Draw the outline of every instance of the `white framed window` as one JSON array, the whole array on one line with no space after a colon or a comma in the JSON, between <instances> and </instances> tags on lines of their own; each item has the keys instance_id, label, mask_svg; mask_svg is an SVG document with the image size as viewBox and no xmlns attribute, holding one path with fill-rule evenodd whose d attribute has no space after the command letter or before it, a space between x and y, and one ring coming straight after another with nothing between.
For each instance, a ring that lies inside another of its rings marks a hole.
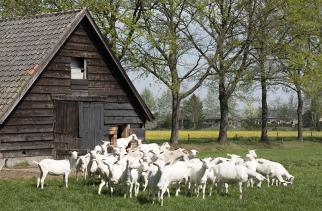
<instances>
[{"instance_id":1,"label":"white framed window","mask_svg":"<svg viewBox=\"0 0 322 211\"><path fill-rule=\"evenodd\" d=\"M71 79L87 79L87 68L86 59L82 58L78 58L74 57L76 58L71 58Z\"/></svg>"}]
</instances>

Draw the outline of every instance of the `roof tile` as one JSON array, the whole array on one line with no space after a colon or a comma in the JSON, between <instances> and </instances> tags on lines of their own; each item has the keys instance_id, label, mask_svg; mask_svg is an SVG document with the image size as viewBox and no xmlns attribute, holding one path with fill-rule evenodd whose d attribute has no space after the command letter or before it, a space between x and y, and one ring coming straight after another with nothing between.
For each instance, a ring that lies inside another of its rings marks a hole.
<instances>
[{"instance_id":1,"label":"roof tile","mask_svg":"<svg viewBox=\"0 0 322 211\"><path fill-rule=\"evenodd\" d=\"M37 64L40 64L52 50L60 40L70 25L76 17L80 10L74 10L58 13L46 14L27 17L20 17L0 20L0 118L5 113L14 101L21 93L21 92L28 83L28 80L32 78L28 71Z\"/></svg>"}]
</instances>

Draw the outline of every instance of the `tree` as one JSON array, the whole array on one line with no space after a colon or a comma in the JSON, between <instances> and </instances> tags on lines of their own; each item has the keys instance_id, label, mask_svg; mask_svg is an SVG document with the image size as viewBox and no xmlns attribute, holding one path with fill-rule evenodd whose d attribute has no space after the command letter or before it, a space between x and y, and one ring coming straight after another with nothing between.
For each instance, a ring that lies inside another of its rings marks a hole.
<instances>
[{"instance_id":1,"label":"tree","mask_svg":"<svg viewBox=\"0 0 322 211\"><path fill-rule=\"evenodd\" d=\"M0 12L1 16L6 17L32 15L42 13L64 11L70 9L81 9L86 7L91 13L102 33L107 39L107 44L117 56L120 61L123 61L128 49L134 38L138 25L139 20L140 21L143 8L142 0L58 0L33 0L29 1L21 0L5 0L0 3ZM144 8L147 10L150 8Z\"/></svg>"},{"instance_id":2,"label":"tree","mask_svg":"<svg viewBox=\"0 0 322 211\"><path fill-rule=\"evenodd\" d=\"M156 107L156 103L152 92L149 89L145 87L140 95L141 95L141 96L146 104L152 112L153 113L155 113L157 109Z\"/></svg>"},{"instance_id":3,"label":"tree","mask_svg":"<svg viewBox=\"0 0 322 211\"><path fill-rule=\"evenodd\" d=\"M171 128L171 111L172 99L171 92L168 90L166 90L157 100L156 107L157 111L156 112L156 118L158 122L158 127L165 128Z\"/></svg>"},{"instance_id":4,"label":"tree","mask_svg":"<svg viewBox=\"0 0 322 211\"><path fill-rule=\"evenodd\" d=\"M182 118L187 119L189 122L190 127L194 129L198 129L202 127L202 125L204 117L203 109L203 105L199 98L194 93L189 99L183 102L182 111Z\"/></svg>"},{"instance_id":5,"label":"tree","mask_svg":"<svg viewBox=\"0 0 322 211\"><path fill-rule=\"evenodd\" d=\"M319 68L319 59L321 56L320 46L321 38L320 27L321 29L321 22L320 13L321 15L322 2L313 0L308 1L304 0L297 1L293 0L289 0L287 5L283 8L284 18L285 20L280 32L283 36L280 43L280 49L279 60L283 71L283 75L281 79L281 84L295 91L297 95L297 100L298 104L297 108L298 122L298 134L297 139L301 141L303 138L303 98L304 84L311 83L306 80L311 77L309 76Z\"/></svg>"},{"instance_id":6,"label":"tree","mask_svg":"<svg viewBox=\"0 0 322 211\"><path fill-rule=\"evenodd\" d=\"M320 119L322 116L322 71L318 70L319 71L314 71L314 73L309 75L309 78L304 81L307 82L303 84L303 89L310 101L310 106L309 110L310 114L311 124L312 127L317 130L321 130Z\"/></svg>"},{"instance_id":7,"label":"tree","mask_svg":"<svg viewBox=\"0 0 322 211\"><path fill-rule=\"evenodd\" d=\"M256 119L260 117L260 110L254 106L254 105L251 101L247 101L244 107L243 112L244 121L243 121L245 129L254 129L254 128L256 124Z\"/></svg>"},{"instance_id":8,"label":"tree","mask_svg":"<svg viewBox=\"0 0 322 211\"><path fill-rule=\"evenodd\" d=\"M117 56L120 61L124 61L122 60L125 59L126 55L138 29L138 24L142 17L142 10L149 10L149 8L144 8L143 0L80 0L78 7L87 7L93 16L95 20L103 34L107 39L107 43L109 46Z\"/></svg>"},{"instance_id":9,"label":"tree","mask_svg":"<svg viewBox=\"0 0 322 211\"><path fill-rule=\"evenodd\" d=\"M217 96L216 94L216 90L211 87L209 87L207 93L207 94L203 101L204 101L204 112L206 116L219 116L220 111L219 106L218 94Z\"/></svg>"},{"instance_id":10,"label":"tree","mask_svg":"<svg viewBox=\"0 0 322 211\"><path fill-rule=\"evenodd\" d=\"M220 108L220 127L218 140L221 142L227 142L228 117L229 109L229 100L238 86L248 75L248 68L252 62L249 60L250 47L253 31L254 22L253 17L256 4L251 1L236 0L230 1L203 0L195 3L191 9L190 14L192 14L197 29L188 31L188 37L193 43L195 48L203 57L207 61L207 65L213 70L214 74L212 80L217 80L219 94ZM200 37L195 36L196 31Z\"/></svg>"},{"instance_id":11,"label":"tree","mask_svg":"<svg viewBox=\"0 0 322 211\"><path fill-rule=\"evenodd\" d=\"M144 1L145 7L151 7L150 11L145 9L142 13L143 20L140 27L140 34L131 47L131 57L128 58L133 66L133 69L142 70L147 74L151 74L160 81L170 90L172 97L172 118L170 143L178 143L179 119L181 101L194 92L203 82L210 72L210 68L203 68L203 62L201 54L195 51L183 31L187 31L187 28L192 27L189 22L189 14L185 11L189 5L190 1L180 0L176 0L166 1L162 0L155 3L148 1Z\"/></svg>"},{"instance_id":12,"label":"tree","mask_svg":"<svg viewBox=\"0 0 322 211\"><path fill-rule=\"evenodd\" d=\"M272 102L269 108L271 111L272 109L272 114L274 111L274 115L273 116L284 119L293 118L295 113L296 113L296 107L295 109L292 105L291 107L289 102L282 102L280 98L276 98L273 103Z\"/></svg>"},{"instance_id":13,"label":"tree","mask_svg":"<svg viewBox=\"0 0 322 211\"><path fill-rule=\"evenodd\" d=\"M41 12L43 8L42 7L42 1L40 0L33 0L29 1L21 0L4 0L0 1L0 17L9 17L18 16L33 15Z\"/></svg>"},{"instance_id":14,"label":"tree","mask_svg":"<svg viewBox=\"0 0 322 211\"><path fill-rule=\"evenodd\" d=\"M252 45L254 48L252 55L255 60L255 66L254 70L255 80L259 81L261 89L261 136L260 140L264 142L268 142L268 114L267 93L270 83L270 82L274 80L274 77L278 75L278 68L274 67L275 58L274 55L276 49L275 46L278 42L278 37L276 37L276 32L278 28L282 21L282 16L279 8L285 4L285 1L277 0L256 0L257 8L255 12L255 16L256 20L254 28L256 32L253 36Z\"/></svg>"}]
</instances>

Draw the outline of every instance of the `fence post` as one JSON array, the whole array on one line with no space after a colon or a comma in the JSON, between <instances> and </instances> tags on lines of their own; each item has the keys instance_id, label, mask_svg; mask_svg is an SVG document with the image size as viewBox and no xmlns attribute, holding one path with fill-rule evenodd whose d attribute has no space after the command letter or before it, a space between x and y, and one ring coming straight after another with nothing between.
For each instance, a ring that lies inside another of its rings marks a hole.
<instances>
[{"instance_id":1,"label":"fence post","mask_svg":"<svg viewBox=\"0 0 322 211\"><path fill-rule=\"evenodd\" d=\"M190 134L188 132L188 142L190 145Z\"/></svg>"}]
</instances>

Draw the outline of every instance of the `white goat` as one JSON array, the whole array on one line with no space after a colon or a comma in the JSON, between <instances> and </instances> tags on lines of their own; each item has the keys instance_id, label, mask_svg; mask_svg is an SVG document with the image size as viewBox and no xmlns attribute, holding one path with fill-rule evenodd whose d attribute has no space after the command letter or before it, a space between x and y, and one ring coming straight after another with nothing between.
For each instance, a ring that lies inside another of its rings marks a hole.
<instances>
[{"instance_id":1,"label":"white goat","mask_svg":"<svg viewBox=\"0 0 322 211\"><path fill-rule=\"evenodd\" d=\"M256 150L249 150L248 148L248 153L245 155L250 155L251 157L256 159L257 157Z\"/></svg>"},{"instance_id":2,"label":"white goat","mask_svg":"<svg viewBox=\"0 0 322 211\"><path fill-rule=\"evenodd\" d=\"M230 159L226 158L219 157L217 158L224 162L226 161L230 162L228 161L232 161L236 164L234 165L241 165L245 162L244 161L239 155L231 154L227 153L227 156L231 158Z\"/></svg>"},{"instance_id":3,"label":"white goat","mask_svg":"<svg viewBox=\"0 0 322 211\"><path fill-rule=\"evenodd\" d=\"M153 199L153 203L154 203L155 197L158 192L158 188L157 185L160 179L162 173L161 169L167 164L162 160L157 160L157 161L153 163L151 162L144 166L143 171L147 176L143 187L144 187L143 191L146 189L144 188L148 188L149 192L148 196L149 195L152 195ZM167 188L168 197L170 197L170 195L169 188Z\"/></svg>"},{"instance_id":4,"label":"white goat","mask_svg":"<svg viewBox=\"0 0 322 211\"><path fill-rule=\"evenodd\" d=\"M37 179L37 189L41 183L41 189L43 189L45 179L48 174L51 175L63 175L66 188L68 187L68 177L73 167L75 167L76 162L77 158L77 152L73 151L69 160L62 160L44 159L39 162L39 163L35 161L32 161L38 165L40 171L40 175Z\"/></svg>"},{"instance_id":5,"label":"white goat","mask_svg":"<svg viewBox=\"0 0 322 211\"><path fill-rule=\"evenodd\" d=\"M156 155L160 154L160 146L158 144L154 143L149 143L151 144L142 144L138 147L140 151L141 149L144 153L151 152L155 153Z\"/></svg>"},{"instance_id":6,"label":"white goat","mask_svg":"<svg viewBox=\"0 0 322 211\"><path fill-rule=\"evenodd\" d=\"M94 159L97 163L98 167L98 171L100 175L101 181L101 182L98 189L98 193L100 196L101 192L101 191L104 185L106 185L106 187L108 187L110 175L110 171L108 167L108 165L112 165L114 163L118 161L118 157L110 155L111 156L98 156ZM110 191L111 193L111 190Z\"/></svg>"},{"instance_id":7,"label":"white goat","mask_svg":"<svg viewBox=\"0 0 322 211\"><path fill-rule=\"evenodd\" d=\"M289 173L282 164L268 160L264 159L257 159L258 163L257 167L257 171L265 176L266 176L267 182L268 182L268 186L270 186L270 178L271 178L278 181L277 182L281 183L285 186L288 184L292 184L294 180L294 176L293 176L290 174ZM286 181L282 178L285 177L286 179Z\"/></svg>"},{"instance_id":8,"label":"white goat","mask_svg":"<svg viewBox=\"0 0 322 211\"><path fill-rule=\"evenodd\" d=\"M210 183L209 188L209 196L211 196L212 195L213 187L216 186L217 182L216 180L217 176L215 174L214 169L219 163L228 162L229 160L229 159L221 157L214 158L210 158L211 157L203 159L209 161L209 166L210 168L208 172L207 178L207 182Z\"/></svg>"},{"instance_id":9,"label":"white goat","mask_svg":"<svg viewBox=\"0 0 322 211\"><path fill-rule=\"evenodd\" d=\"M128 137L126 138L121 138L117 139L116 144L117 147L121 147L126 148L130 142L130 141L134 140L138 140L139 145L141 144L141 140L137 138L136 134L133 134Z\"/></svg>"},{"instance_id":10,"label":"white goat","mask_svg":"<svg viewBox=\"0 0 322 211\"><path fill-rule=\"evenodd\" d=\"M202 189L203 199L205 199L205 192L208 174L209 170L209 166L210 160L208 159L201 160L196 158L188 161L190 169L189 179L190 177L189 184L189 188L191 184L194 184L195 188L194 188L197 193L197 197L199 197L199 190Z\"/></svg>"},{"instance_id":11,"label":"white goat","mask_svg":"<svg viewBox=\"0 0 322 211\"><path fill-rule=\"evenodd\" d=\"M247 167L249 169L256 172L257 167L258 163L256 159L257 158L257 154L256 154L255 150L248 150L248 154L246 154L245 159L245 161L243 165ZM247 184L247 186L249 186L253 187L254 183L254 182L253 178L250 178ZM260 188L260 183L259 186Z\"/></svg>"},{"instance_id":12,"label":"white goat","mask_svg":"<svg viewBox=\"0 0 322 211\"><path fill-rule=\"evenodd\" d=\"M79 156L76 162L76 178L78 181L78 173L81 172L83 173L83 176L85 180L86 180L88 172L88 167L90 160L90 153L88 153L85 155Z\"/></svg>"},{"instance_id":13,"label":"white goat","mask_svg":"<svg viewBox=\"0 0 322 211\"><path fill-rule=\"evenodd\" d=\"M170 150L171 147L169 143L167 142L165 142L161 144L160 149L161 152L168 150Z\"/></svg>"},{"instance_id":14,"label":"white goat","mask_svg":"<svg viewBox=\"0 0 322 211\"><path fill-rule=\"evenodd\" d=\"M142 159L136 160L132 159L134 160L128 160L128 167L127 172L128 170L127 177L128 175L127 182L126 182L128 187L129 197L132 198L132 191L134 187L134 193L135 197L137 197L139 190L140 185L139 182L139 177L142 176L142 173L147 170L148 163L141 160Z\"/></svg>"},{"instance_id":15,"label":"white goat","mask_svg":"<svg viewBox=\"0 0 322 211\"><path fill-rule=\"evenodd\" d=\"M197 157L197 154L200 152L194 149L193 149L191 150L190 151L190 152L188 156L188 159L192 159Z\"/></svg>"},{"instance_id":16,"label":"white goat","mask_svg":"<svg viewBox=\"0 0 322 211\"><path fill-rule=\"evenodd\" d=\"M228 193L228 184L235 183L237 183L239 187L240 197L241 200L243 191L242 188L243 184L247 182L249 173L250 174L255 173L249 170L244 166L240 165L236 165L237 159L240 156L235 155L231 155L227 154L232 158L229 162L224 162L217 165L214 169L214 171L217 177L218 184L222 189L225 188L225 192ZM253 174L255 175L253 176L259 176L257 175ZM260 179L262 178L257 178Z\"/></svg>"},{"instance_id":17,"label":"white goat","mask_svg":"<svg viewBox=\"0 0 322 211\"><path fill-rule=\"evenodd\" d=\"M160 192L159 192L158 196L161 203L161 206L163 206L163 196L166 191L171 183L176 183L176 191L175 196L179 196L178 195L180 191L180 185L181 181L184 181L186 186L186 191L188 190L188 186L189 170L187 163L184 161L178 161L173 164L167 165L162 168L161 169L161 176L157 186Z\"/></svg>"},{"instance_id":18,"label":"white goat","mask_svg":"<svg viewBox=\"0 0 322 211\"><path fill-rule=\"evenodd\" d=\"M110 193L112 196L113 192L114 186L118 184L125 184L127 181L127 176L128 170L127 172L129 162L128 161L127 159L122 159L113 164L107 164L108 167L110 172ZM126 198L126 193L125 191L124 198Z\"/></svg>"},{"instance_id":19,"label":"white goat","mask_svg":"<svg viewBox=\"0 0 322 211\"><path fill-rule=\"evenodd\" d=\"M120 157L121 159L125 154L126 156L127 152L125 148L121 147L114 147L112 153L114 155L116 155Z\"/></svg>"},{"instance_id":20,"label":"white goat","mask_svg":"<svg viewBox=\"0 0 322 211\"><path fill-rule=\"evenodd\" d=\"M188 155L186 154L184 149L180 148L179 149L172 151L165 151L160 153L158 158L165 161L166 163L170 162L171 164L175 162L177 160L183 158L185 160L189 159L188 158Z\"/></svg>"}]
</instances>

